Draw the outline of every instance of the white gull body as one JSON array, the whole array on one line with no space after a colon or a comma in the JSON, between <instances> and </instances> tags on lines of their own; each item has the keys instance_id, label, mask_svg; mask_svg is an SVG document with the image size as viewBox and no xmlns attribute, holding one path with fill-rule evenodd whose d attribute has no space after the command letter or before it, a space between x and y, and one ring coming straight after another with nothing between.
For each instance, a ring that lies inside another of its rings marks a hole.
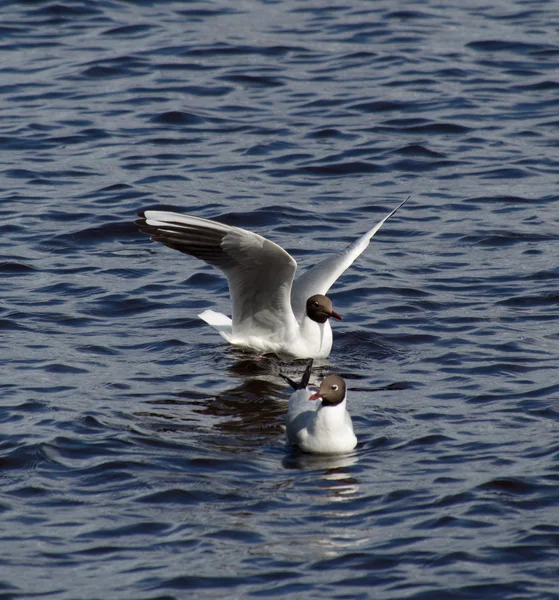
<instances>
[{"instance_id":1,"label":"white gull body","mask_svg":"<svg viewBox=\"0 0 559 600\"><path fill-rule=\"evenodd\" d=\"M322 323L310 317L308 302L314 295L324 295L338 278L368 246L371 238L394 213L404 204L405 200L362 236L339 253L326 258L294 280L297 262L280 246L253 232L199 217L158 210L149 210L139 213L142 218L137 223L141 231L150 235L153 240L200 259L220 269L227 277L232 304L232 318L208 309L198 315L232 345L261 354L271 353L292 358L327 358L332 348L332 332L328 317L342 318L333 311L329 300L330 313L323 314Z\"/></svg>"},{"instance_id":2,"label":"white gull body","mask_svg":"<svg viewBox=\"0 0 559 600\"><path fill-rule=\"evenodd\" d=\"M286 427L286 438L288 443L296 445L305 452L317 454L341 454L349 452L355 448L357 441L353 428L351 417L347 410L346 386L344 380L336 375L331 375L325 378L321 384L319 392L312 394L307 386L312 365L312 360L308 366L300 384L296 384L286 377L282 375L296 390L290 398L289 402Z\"/></svg>"}]
</instances>

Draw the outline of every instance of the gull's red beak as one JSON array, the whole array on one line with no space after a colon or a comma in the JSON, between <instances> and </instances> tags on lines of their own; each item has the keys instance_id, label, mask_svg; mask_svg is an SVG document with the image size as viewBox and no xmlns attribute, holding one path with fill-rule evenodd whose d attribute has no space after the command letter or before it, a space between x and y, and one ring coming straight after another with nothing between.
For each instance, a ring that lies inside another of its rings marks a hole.
<instances>
[{"instance_id":1,"label":"gull's red beak","mask_svg":"<svg viewBox=\"0 0 559 600\"><path fill-rule=\"evenodd\" d=\"M322 397L319 391L315 392L317 393L312 394L309 398L309 400L316 400Z\"/></svg>"},{"instance_id":2,"label":"gull's red beak","mask_svg":"<svg viewBox=\"0 0 559 600\"><path fill-rule=\"evenodd\" d=\"M343 321L342 317L337 313L334 311L332 311L329 316L341 321Z\"/></svg>"}]
</instances>

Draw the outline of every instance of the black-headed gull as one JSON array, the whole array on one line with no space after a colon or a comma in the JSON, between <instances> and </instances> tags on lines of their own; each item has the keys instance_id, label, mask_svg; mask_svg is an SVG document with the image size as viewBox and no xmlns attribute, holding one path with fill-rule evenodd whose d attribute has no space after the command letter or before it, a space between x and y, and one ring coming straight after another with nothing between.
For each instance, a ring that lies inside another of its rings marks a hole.
<instances>
[{"instance_id":1,"label":"black-headed gull","mask_svg":"<svg viewBox=\"0 0 559 600\"><path fill-rule=\"evenodd\" d=\"M307 387L309 382L312 366L312 359L307 366L300 383L295 383L284 375L280 375L295 389L289 400L286 428L286 436L288 443L296 445L306 452L318 454L340 454L349 452L355 448L357 440L353 430L352 421L347 409L346 387L344 379L337 375L328 375L322 382L318 392L312 394Z\"/></svg>"},{"instance_id":2,"label":"black-headed gull","mask_svg":"<svg viewBox=\"0 0 559 600\"><path fill-rule=\"evenodd\" d=\"M342 319L333 309L331 301L325 295L334 282L368 246L371 238L394 213L404 204L405 200L366 233L339 253L325 259L294 280L297 263L286 251L276 244L253 232L199 217L158 210L146 210L138 214L143 218L136 221L141 231L150 235L153 240L197 258L222 270L228 281L232 305L232 318L208 309L198 315L232 345L261 354L271 353L294 358L326 358L330 353L332 345L332 333L329 318Z\"/></svg>"}]
</instances>

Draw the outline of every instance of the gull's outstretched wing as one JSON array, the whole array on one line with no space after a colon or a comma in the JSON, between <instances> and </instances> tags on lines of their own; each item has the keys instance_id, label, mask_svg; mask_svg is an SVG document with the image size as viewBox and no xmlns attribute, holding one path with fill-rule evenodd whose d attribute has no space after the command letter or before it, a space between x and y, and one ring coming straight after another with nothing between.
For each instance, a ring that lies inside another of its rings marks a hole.
<instances>
[{"instance_id":1,"label":"gull's outstretched wing","mask_svg":"<svg viewBox=\"0 0 559 600\"><path fill-rule=\"evenodd\" d=\"M304 314L307 299L316 294L325 294L340 276L368 246L372 237L383 225L408 199L408 197L371 229L339 253L328 257L304 273L294 281L291 294L291 300L294 314L299 321Z\"/></svg>"},{"instance_id":2,"label":"gull's outstretched wing","mask_svg":"<svg viewBox=\"0 0 559 600\"><path fill-rule=\"evenodd\" d=\"M220 269L227 277L232 303L233 332L235 336L250 332L251 335L265 335L295 323L290 301L291 288L297 265L294 259L278 245L252 232L203 218L164 211L147 210L139 214L142 218L136 222L142 232L149 234L153 240L197 258Z\"/></svg>"}]
</instances>

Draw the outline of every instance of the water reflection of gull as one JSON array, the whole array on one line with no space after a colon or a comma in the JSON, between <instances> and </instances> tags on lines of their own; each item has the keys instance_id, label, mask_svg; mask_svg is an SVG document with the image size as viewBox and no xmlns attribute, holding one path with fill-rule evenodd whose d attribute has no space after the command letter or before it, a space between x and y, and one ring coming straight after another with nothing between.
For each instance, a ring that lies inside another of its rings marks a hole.
<instances>
[{"instance_id":1,"label":"water reflection of gull","mask_svg":"<svg viewBox=\"0 0 559 600\"><path fill-rule=\"evenodd\" d=\"M283 361L274 355L267 355L258 357L244 352L238 351L230 351L235 362L228 367L228 372L234 377L245 380L249 378L256 378L265 379L272 382L277 385L281 383L280 376L280 372L294 379L300 378L300 375L307 365L309 359L303 359L287 361ZM323 372L327 370L330 363L326 360L314 360L312 379L317 382L323 377Z\"/></svg>"},{"instance_id":2,"label":"water reflection of gull","mask_svg":"<svg viewBox=\"0 0 559 600\"><path fill-rule=\"evenodd\" d=\"M352 467L358 463L359 455L355 453L335 456L307 454L295 450L285 457L282 463L285 469L308 471L311 475L302 473L302 478L294 479L296 487L301 487L300 493L306 498L309 512L308 518L303 518L303 523L308 523L308 528L303 524L301 528L301 535L298 541L304 549L303 555L308 559L310 554L315 554L317 558L332 558L370 543L370 538L362 528L349 525L364 509L359 501L361 484ZM347 522L348 527L317 528L316 523ZM299 545L290 542L290 552L293 553Z\"/></svg>"},{"instance_id":3,"label":"water reflection of gull","mask_svg":"<svg viewBox=\"0 0 559 600\"><path fill-rule=\"evenodd\" d=\"M359 492L360 482L353 474L349 473L346 469L358 463L358 454L332 455L325 455L309 454L297 451L293 451L283 459L282 464L285 469L312 470L317 472L317 481L322 489L327 490L331 501L342 501L350 499Z\"/></svg>"},{"instance_id":4,"label":"water reflection of gull","mask_svg":"<svg viewBox=\"0 0 559 600\"><path fill-rule=\"evenodd\" d=\"M289 469L302 469L307 470L314 469L325 470L325 476L329 474L332 475L324 478L333 479L339 479L334 473L337 473L337 469L345 468L353 465L358 462L358 457L355 453L336 455L330 455L310 454L294 450L289 455L284 458L283 463L284 468Z\"/></svg>"}]
</instances>

